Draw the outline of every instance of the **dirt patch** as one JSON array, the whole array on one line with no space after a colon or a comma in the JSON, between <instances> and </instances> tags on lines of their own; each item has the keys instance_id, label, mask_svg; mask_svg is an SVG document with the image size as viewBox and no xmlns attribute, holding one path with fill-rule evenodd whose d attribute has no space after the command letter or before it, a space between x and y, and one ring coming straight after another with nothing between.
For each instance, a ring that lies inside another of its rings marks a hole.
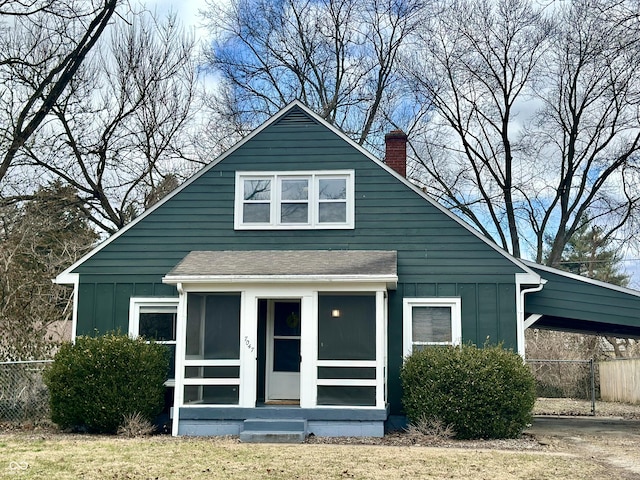
<instances>
[{"instance_id":1,"label":"dirt patch","mask_svg":"<svg viewBox=\"0 0 640 480\"><path fill-rule=\"evenodd\" d=\"M586 459L590 459L608 468L611 472L611 478L636 479L640 477L640 458L637 453L640 448L640 420L628 420L618 417L587 417L547 416L536 418L532 426L527 432L552 451L569 453Z\"/></svg>"},{"instance_id":2,"label":"dirt patch","mask_svg":"<svg viewBox=\"0 0 640 480\"><path fill-rule=\"evenodd\" d=\"M311 434L304 442L309 444L356 445L368 445L402 447L412 446L421 447L455 448L472 449L491 449L525 451L545 450L544 446L532 434L524 433L521 437L514 439L486 440L458 440L426 435L412 434L402 431L386 433L384 437L317 437Z\"/></svg>"},{"instance_id":3,"label":"dirt patch","mask_svg":"<svg viewBox=\"0 0 640 480\"><path fill-rule=\"evenodd\" d=\"M538 398L535 404L533 413L537 415L588 416L592 416L592 404L590 400L558 398ZM619 417L625 419L636 419L640 420L640 405L626 404L625 403L596 401L595 408L595 416L600 417Z\"/></svg>"}]
</instances>

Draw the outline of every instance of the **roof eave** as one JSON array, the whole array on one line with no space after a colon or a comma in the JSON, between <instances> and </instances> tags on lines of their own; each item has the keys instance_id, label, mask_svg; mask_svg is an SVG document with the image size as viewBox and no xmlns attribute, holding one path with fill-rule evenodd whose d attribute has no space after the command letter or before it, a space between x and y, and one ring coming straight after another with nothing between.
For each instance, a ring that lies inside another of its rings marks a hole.
<instances>
[{"instance_id":1,"label":"roof eave","mask_svg":"<svg viewBox=\"0 0 640 480\"><path fill-rule=\"evenodd\" d=\"M525 260L524 262L529 266L535 268L551 273L585 283L609 289L615 291L640 297L640 291L624 287L593 279L545 265L541 265L531 261Z\"/></svg>"},{"instance_id":2,"label":"roof eave","mask_svg":"<svg viewBox=\"0 0 640 480\"><path fill-rule=\"evenodd\" d=\"M162 278L163 283L172 285L185 284L207 284L218 285L222 284L259 283L298 283L355 283L378 284L385 284L388 290L396 290L398 279L397 275L167 275Z\"/></svg>"}]
</instances>

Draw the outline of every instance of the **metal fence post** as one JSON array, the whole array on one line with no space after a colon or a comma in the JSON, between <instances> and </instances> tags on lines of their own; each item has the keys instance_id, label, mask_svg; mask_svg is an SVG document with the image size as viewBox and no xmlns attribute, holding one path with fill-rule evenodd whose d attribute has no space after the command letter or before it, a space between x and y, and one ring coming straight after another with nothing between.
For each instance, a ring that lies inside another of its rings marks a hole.
<instances>
[{"instance_id":1,"label":"metal fence post","mask_svg":"<svg viewBox=\"0 0 640 480\"><path fill-rule=\"evenodd\" d=\"M594 417L596 413L596 403L595 380L595 365L594 360L592 357L590 360L590 365L591 387L591 408L592 406L591 413Z\"/></svg>"}]
</instances>

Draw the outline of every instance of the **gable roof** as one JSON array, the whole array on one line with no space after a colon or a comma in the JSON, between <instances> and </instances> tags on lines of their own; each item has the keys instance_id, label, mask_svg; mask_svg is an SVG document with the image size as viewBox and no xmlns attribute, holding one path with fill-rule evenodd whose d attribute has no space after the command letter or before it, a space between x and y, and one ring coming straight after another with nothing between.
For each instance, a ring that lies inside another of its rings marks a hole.
<instances>
[{"instance_id":1,"label":"gable roof","mask_svg":"<svg viewBox=\"0 0 640 480\"><path fill-rule=\"evenodd\" d=\"M187 180L180 186L134 220L93 249L57 276L54 282L62 284L73 284L76 280L77 275L74 270L148 216L209 171L263 131L285 117L290 116L300 118L301 114L310 118L329 130L374 163L411 189L438 210L465 229L527 274L533 284L538 284L540 276L524 263L501 248L429 196L424 192L384 163L333 125L327 122L297 99L274 115L232 147L223 153L216 159L204 167Z\"/></svg>"}]
</instances>

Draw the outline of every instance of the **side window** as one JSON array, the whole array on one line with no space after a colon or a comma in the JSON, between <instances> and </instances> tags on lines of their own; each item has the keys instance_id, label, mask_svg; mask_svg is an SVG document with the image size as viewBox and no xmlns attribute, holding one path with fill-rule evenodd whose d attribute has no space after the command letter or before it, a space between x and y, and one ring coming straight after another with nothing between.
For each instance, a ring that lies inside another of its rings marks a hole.
<instances>
[{"instance_id":1,"label":"side window","mask_svg":"<svg viewBox=\"0 0 640 480\"><path fill-rule=\"evenodd\" d=\"M168 375L167 385L170 386L175 382L175 366L177 313L178 299L152 299L154 298L140 299L132 298L130 308L129 334L134 337L141 336L148 340L167 345L170 351L170 369Z\"/></svg>"},{"instance_id":2,"label":"side window","mask_svg":"<svg viewBox=\"0 0 640 480\"><path fill-rule=\"evenodd\" d=\"M403 302L403 349L404 355L409 355L416 351L431 345L458 345L461 341L461 302L459 298L405 298Z\"/></svg>"}]
</instances>

